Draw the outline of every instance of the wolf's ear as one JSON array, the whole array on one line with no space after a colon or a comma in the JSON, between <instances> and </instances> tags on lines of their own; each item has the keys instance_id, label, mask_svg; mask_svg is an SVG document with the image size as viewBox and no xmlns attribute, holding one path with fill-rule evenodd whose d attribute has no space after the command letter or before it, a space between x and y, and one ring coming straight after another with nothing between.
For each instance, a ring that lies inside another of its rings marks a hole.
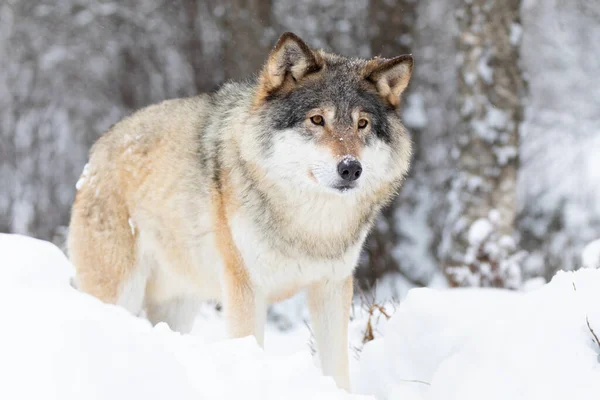
<instances>
[{"instance_id":1,"label":"wolf's ear","mask_svg":"<svg viewBox=\"0 0 600 400\"><path fill-rule=\"evenodd\" d=\"M363 77L375 85L379 94L389 102L392 106L397 107L400 103L400 97L402 93L406 88L410 79L413 65L413 59L411 55L404 55L390 59L376 58L367 62L363 70Z\"/></svg>"},{"instance_id":2,"label":"wolf's ear","mask_svg":"<svg viewBox=\"0 0 600 400\"><path fill-rule=\"evenodd\" d=\"M288 73L294 81L298 81L309 73L316 72L322 67L323 63L322 57L316 52L310 49L308 45L297 36L290 32L285 32L279 39L276 45L269 55L265 66L261 74L260 81L261 87L265 92L270 92L282 86Z\"/></svg>"}]
</instances>

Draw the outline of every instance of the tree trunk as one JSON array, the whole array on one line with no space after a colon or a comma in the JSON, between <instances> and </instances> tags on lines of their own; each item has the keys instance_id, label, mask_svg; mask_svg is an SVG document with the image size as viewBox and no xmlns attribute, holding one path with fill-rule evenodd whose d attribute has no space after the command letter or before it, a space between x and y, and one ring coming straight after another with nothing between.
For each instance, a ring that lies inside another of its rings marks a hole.
<instances>
[{"instance_id":1,"label":"tree trunk","mask_svg":"<svg viewBox=\"0 0 600 400\"><path fill-rule=\"evenodd\" d=\"M517 250L517 236L515 230L516 204L516 175L518 167L519 124L523 117L522 94L525 85L518 64L519 59L518 46L520 29L519 0L474 0L463 2L456 13L459 27L457 42L459 53L457 106L461 117L461 124L452 153L456 166L456 175L453 180L449 197L450 207L443 247L445 274L455 286L470 286L519 287L521 279L520 262L522 253Z\"/></svg>"},{"instance_id":2,"label":"tree trunk","mask_svg":"<svg viewBox=\"0 0 600 400\"><path fill-rule=\"evenodd\" d=\"M225 70L225 80L235 80L246 79L259 70L278 37L282 32L276 32L272 27L271 1L257 0L231 0L226 2L222 19L223 25L220 31L224 37L223 66Z\"/></svg>"},{"instance_id":3,"label":"tree trunk","mask_svg":"<svg viewBox=\"0 0 600 400\"><path fill-rule=\"evenodd\" d=\"M369 4L369 33L371 56L378 56L390 58L411 52L413 41L413 27L416 16L416 3L409 1L402 1L393 3L383 0L372 0ZM393 203L382 212L374 228L367 239L363 256L355 275L361 287L366 288L371 287L382 276L390 272L404 272L401 268L401 264L395 254L394 249L401 239L397 228L395 212L397 204ZM414 279L410 276L406 276L410 281ZM420 286L423 282L413 282Z\"/></svg>"}]
</instances>

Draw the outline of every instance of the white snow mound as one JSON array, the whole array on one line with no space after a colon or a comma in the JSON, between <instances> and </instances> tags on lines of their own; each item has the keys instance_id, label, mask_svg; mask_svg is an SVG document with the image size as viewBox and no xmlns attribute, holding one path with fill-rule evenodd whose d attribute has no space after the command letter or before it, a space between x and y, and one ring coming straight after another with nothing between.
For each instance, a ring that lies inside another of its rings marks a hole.
<instances>
[{"instance_id":1,"label":"white snow mound","mask_svg":"<svg viewBox=\"0 0 600 400\"><path fill-rule=\"evenodd\" d=\"M363 350L357 384L360 392L375 394L381 399L478 400L518 400L559 399L596 400L600 398L600 344L593 335L600 337L600 270L582 270L575 272L560 272L550 283L528 294L489 289L455 289L451 291L437 291L429 289L413 289L387 325L383 337L367 344Z\"/></svg>"},{"instance_id":2,"label":"white snow mound","mask_svg":"<svg viewBox=\"0 0 600 400\"><path fill-rule=\"evenodd\" d=\"M0 234L0 378L0 399L179 399L357 399L366 397L348 394L336 388L331 378L323 377L314 364L308 351L278 352L292 342L291 334L277 336L277 352L266 353L250 338L212 342L196 332L218 326L214 321L198 319L193 335L178 335L162 323L153 328L147 321L132 316L123 309L105 304L72 288L69 283L74 270L59 249L48 243L21 236ZM377 339L364 345L359 366L351 369L354 389L382 400L516 400L559 399L596 400L600 398L600 344L595 336L600 336L600 269L588 269L575 272L559 273L549 284L527 293L488 289L412 290L389 321L377 325Z\"/></svg>"},{"instance_id":3,"label":"white snow mound","mask_svg":"<svg viewBox=\"0 0 600 400\"><path fill-rule=\"evenodd\" d=\"M252 337L209 344L200 337L174 333L163 323L154 328L146 321L133 317L122 308L105 304L72 288L69 283L74 269L58 248L49 243L17 235L0 234L0 313L2 320L0 335L0 399L87 399L178 399L357 399L366 397L348 394L336 388L332 379L323 376L314 366L308 351L284 357L271 356L260 349Z\"/></svg>"}]
</instances>

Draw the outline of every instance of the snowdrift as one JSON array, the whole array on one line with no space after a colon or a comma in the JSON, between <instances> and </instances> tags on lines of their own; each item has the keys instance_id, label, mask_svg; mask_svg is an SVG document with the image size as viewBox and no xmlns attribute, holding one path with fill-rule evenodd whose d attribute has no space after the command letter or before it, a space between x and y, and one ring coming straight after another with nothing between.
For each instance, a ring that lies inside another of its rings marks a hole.
<instances>
[{"instance_id":1,"label":"snowdrift","mask_svg":"<svg viewBox=\"0 0 600 400\"><path fill-rule=\"evenodd\" d=\"M383 337L367 344L362 353L360 368L361 373L354 385L360 392L376 394L380 399L493 400L519 400L600 399L600 270L581 270L577 272L559 272L550 283L531 293L520 293L489 289L456 289L449 291L437 291L425 288L412 290L382 332Z\"/></svg>"},{"instance_id":2,"label":"snowdrift","mask_svg":"<svg viewBox=\"0 0 600 400\"><path fill-rule=\"evenodd\" d=\"M208 340L195 329L192 335L178 335L162 323L153 328L147 321L133 317L123 309L105 304L70 287L69 282L74 270L59 249L49 243L21 236L0 234L0 399L7 399L199 399L367 399L371 396L351 395L336 389L332 379L321 376L306 346L290 354L290 342L298 343L298 329L277 336L276 347L288 347L287 351L264 352L251 338L218 341ZM381 399L421 400L572 399L600 399L600 343L595 336L600 336L600 270L582 270L574 273L561 273L548 285L530 293L517 293L498 290L464 289L448 291L413 289L389 321L382 320L376 328L382 337L368 343L362 350L360 364L353 361L352 376L354 390ZM213 314L205 329L220 330ZM355 331L350 341L359 340Z\"/></svg>"},{"instance_id":3,"label":"snowdrift","mask_svg":"<svg viewBox=\"0 0 600 400\"><path fill-rule=\"evenodd\" d=\"M108 399L112 400L131 399L358 399L364 396L350 395L336 388L332 379L324 377L314 366L309 351L286 357L272 357L261 350L253 339L248 338L208 344L201 337L175 334L163 323L154 328L146 321L133 317L123 309L105 304L70 287L69 280L74 270L59 249L49 243L14 235L0 235L0 314L2 318L0 333L0 399L73 400Z\"/></svg>"}]
</instances>

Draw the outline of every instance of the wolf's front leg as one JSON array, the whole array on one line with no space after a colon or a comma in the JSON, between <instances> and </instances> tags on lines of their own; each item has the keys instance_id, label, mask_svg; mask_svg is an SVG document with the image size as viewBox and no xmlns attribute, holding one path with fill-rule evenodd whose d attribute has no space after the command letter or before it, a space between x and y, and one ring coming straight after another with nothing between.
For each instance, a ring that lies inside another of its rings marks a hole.
<instances>
[{"instance_id":1,"label":"wolf's front leg","mask_svg":"<svg viewBox=\"0 0 600 400\"><path fill-rule=\"evenodd\" d=\"M350 276L340 281L324 281L313 284L308 291L308 302L313 330L315 337L318 351L320 356L323 373L334 378L337 386L346 390L350 390L348 362L348 328L350 308L353 291L353 278Z\"/></svg>"},{"instance_id":2,"label":"wolf's front leg","mask_svg":"<svg viewBox=\"0 0 600 400\"><path fill-rule=\"evenodd\" d=\"M264 338L264 333L267 310L267 306L265 298L260 291L253 287L246 272L241 267L225 268L223 294L224 310L228 333L230 337L235 338L243 337L254 335L259 345L263 348Z\"/></svg>"}]
</instances>

